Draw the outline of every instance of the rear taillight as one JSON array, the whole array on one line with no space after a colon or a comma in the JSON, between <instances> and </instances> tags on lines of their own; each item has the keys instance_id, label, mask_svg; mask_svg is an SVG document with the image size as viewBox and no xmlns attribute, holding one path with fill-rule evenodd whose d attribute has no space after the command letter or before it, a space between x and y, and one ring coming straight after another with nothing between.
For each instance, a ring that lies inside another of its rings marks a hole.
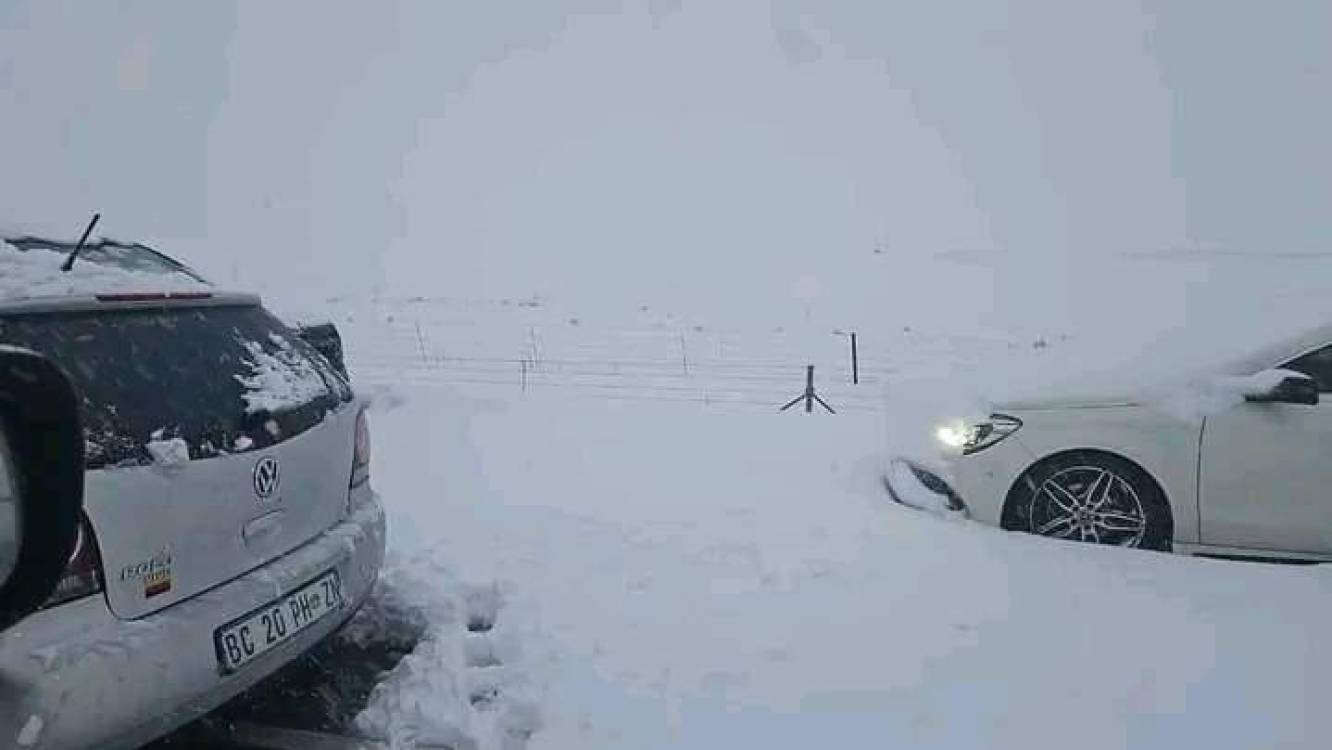
<instances>
[{"instance_id":1,"label":"rear taillight","mask_svg":"<svg viewBox=\"0 0 1332 750\"><path fill-rule=\"evenodd\" d=\"M371 440L366 409L362 409L358 414L355 433L353 462L350 486L354 488L368 481L371 457Z\"/></svg>"},{"instance_id":2,"label":"rear taillight","mask_svg":"<svg viewBox=\"0 0 1332 750\"><path fill-rule=\"evenodd\" d=\"M103 590L102 566L95 538L86 516L81 519L75 544L64 573L52 595L43 606L48 608L99 593Z\"/></svg>"}]
</instances>

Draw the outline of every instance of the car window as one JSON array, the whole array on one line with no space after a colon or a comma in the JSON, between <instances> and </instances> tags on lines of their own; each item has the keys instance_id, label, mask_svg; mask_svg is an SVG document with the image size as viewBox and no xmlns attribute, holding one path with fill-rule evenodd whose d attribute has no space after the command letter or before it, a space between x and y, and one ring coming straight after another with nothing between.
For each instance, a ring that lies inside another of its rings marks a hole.
<instances>
[{"instance_id":1,"label":"car window","mask_svg":"<svg viewBox=\"0 0 1332 750\"><path fill-rule=\"evenodd\" d=\"M1311 377L1318 383L1320 392L1332 392L1332 344L1301 356L1287 364L1283 365L1283 368L1302 373Z\"/></svg>"},{"instance_id":2,"label":"car window","mask_svg":"<svg viewBox=\"0 0 1332 750\"><path fill-rule=\"evenodd\" d=\"M67 372L82 399L87 461L90 468L141 465L153 462L151 442L184 439L192 460L264 448L290 438L318 424L328 411L353 398L349 385L320 354L261 307L249 306L16 315L0 317L0 341L46 353Z\"/></svg>"}]
</instances>

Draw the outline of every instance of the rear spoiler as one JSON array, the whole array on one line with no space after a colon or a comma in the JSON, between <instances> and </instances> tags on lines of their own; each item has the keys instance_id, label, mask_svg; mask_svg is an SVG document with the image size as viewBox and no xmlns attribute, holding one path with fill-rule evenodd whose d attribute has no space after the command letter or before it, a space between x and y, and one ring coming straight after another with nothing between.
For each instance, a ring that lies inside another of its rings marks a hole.
<instances>
[{"instance_id":1,"label":"rear spoiler","mask_svg":"<svg viewBox=\"0 0 1332 750\"><path fill-rule=\"evenodd\" d=\"M246 293L202 291L176 292L117 293L68 296L37 297L13 300L0 300L0 315L63 312L91 312L112 309L158 309L180 307L220 307L257 306L261 304L260 296Z\"/></svg>"}]
</instances>

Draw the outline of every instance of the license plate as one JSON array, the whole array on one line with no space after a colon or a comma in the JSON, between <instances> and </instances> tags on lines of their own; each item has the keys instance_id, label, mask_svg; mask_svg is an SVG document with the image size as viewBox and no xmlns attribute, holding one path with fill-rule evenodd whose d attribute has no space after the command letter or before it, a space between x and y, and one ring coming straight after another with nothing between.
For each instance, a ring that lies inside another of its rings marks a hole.
<instances>
[{"instance_id":1,"label":"license plate","mask_svg":"<svg viewBox=\"0 0 1332 750\"><path fill-rule=\"evenodd\" d=\"M214 637L217 659L223 673L231 673L290 639L342 606L339 577L336 571L329 571L299 589L215 630Z\"/></svg>"}]
</instances>

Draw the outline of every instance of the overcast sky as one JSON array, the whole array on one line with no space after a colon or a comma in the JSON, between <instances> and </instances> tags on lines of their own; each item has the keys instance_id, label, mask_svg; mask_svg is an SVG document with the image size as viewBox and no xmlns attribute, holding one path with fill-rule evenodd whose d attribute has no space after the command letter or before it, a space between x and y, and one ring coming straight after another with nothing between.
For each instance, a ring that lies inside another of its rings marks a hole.
<instances>
[{"instance_id":1,"label":"overcast sky","mask_svg":"<svg viewBox=\"0 0 1332 750\"><path fill-rule=\"evenodd\" d=\"M711 311L836 297L852 308L918 273L956 274L956 288L983 308L1026 315L1076 310L1079 292L1046 284L1046 299L1032 299L1029 279L1066 277L1102 257L1185 248L1270 253L1326 252L1332 235L1331 12L1325 2L915 2L876 0L564 0L557 2L210 3L18 1L0 5L0 211L7 222L78 229L92 211L101 210L106 233L156 240L225 281L320 295L366 289L489 296L539 293L624 304L689 302ZM918 261L942 254L970 264L925 272Z\"/></svg>"}]
</instances>

